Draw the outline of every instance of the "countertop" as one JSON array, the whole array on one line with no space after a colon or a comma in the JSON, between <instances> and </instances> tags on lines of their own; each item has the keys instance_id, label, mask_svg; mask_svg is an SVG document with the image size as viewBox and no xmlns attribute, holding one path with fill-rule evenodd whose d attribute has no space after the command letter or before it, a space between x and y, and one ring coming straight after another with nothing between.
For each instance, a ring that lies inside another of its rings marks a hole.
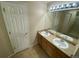
<instances>
[{"instance_id":1,"label":"countertop","mask_svg":"<svg viewBox=\"0 0 79 59\"><path fill-rule=\"evenodd\" d=\"M78 43L79 41L78 41L74 39L73 43L74 41L77 42L76 45L74 45L68 42L69 45L69 47L65 49L56 46L55 44L52 43L52 39L57 38L57 36L56 36L51 33L51 35L47 36L46 38L45 36L42 35L47 40L52 44L64 53L70 57L73 57L76 53L79 47L79 44ZM43 30L42 31L39 31L40 36L41 35L41 33ZM44 31L45 31L45 30Z\"/></svg>"}]
</instances>

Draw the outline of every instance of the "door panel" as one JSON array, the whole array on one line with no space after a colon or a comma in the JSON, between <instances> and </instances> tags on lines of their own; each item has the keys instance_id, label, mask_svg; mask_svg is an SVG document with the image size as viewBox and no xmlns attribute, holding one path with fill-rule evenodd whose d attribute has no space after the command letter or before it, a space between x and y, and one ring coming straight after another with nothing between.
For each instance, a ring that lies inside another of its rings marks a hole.
<instances>
[{"instance_id":1,"label":"door panel","mask_svg":"<svg viewBox=\"0 0 79 59\"><path fill-rule=\"evenodd\" d=\"M26 49L24 48L28 48L29 42L29 34L28 36L29 32L29 24L27 14L27 9L21 6L15 6L11 4L7 5L9 4L3 4L2 7L3 14L4 18L4 20L8 33L12 46L14 50L14 52L16 52ZM26 13L25 14L25 12L26 12Z\"/></svg>"}]
</instances>

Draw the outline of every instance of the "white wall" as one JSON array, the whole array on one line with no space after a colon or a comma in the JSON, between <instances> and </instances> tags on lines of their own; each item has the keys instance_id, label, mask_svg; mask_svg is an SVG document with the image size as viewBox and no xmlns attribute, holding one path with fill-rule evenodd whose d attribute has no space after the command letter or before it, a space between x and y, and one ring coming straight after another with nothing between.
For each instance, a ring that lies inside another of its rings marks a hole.
<instances>
[{"instance_id":1,"label":"white wall","mask_svg":"<svg viewBox=\"0 0 79 59\"><path fill-rule=\"evenodd\" d=\"M52 28L52 22L51 18L52 18L50 15L50 13L48 13L47 8L47 2L29 2L29 15L30 27L31 41L30 42L34 43L32 44L36 43L36 39L35 41L37 31L48 28Z\"/></svg>"}]
</instances>

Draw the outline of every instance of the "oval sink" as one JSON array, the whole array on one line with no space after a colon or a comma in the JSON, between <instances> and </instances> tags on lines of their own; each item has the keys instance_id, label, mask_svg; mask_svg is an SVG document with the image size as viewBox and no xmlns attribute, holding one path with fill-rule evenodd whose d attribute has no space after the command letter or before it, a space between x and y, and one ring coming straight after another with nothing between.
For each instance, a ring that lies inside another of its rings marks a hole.
<instances>
[{"instance_id":1,"label":"oval sink","mask_svg":"<svg viewBox=\"0 0 79 59\"><path fill-rule=\"evenodd\" d=\"M64 40L59 38L55 38L54 40L53 38L53 45L54 43L57 47L65 49L68 48L68 43Z\"/></svg>"},{"instance_id":2,"label":"oval sink","mask_svg":"<svg viewBox=\"0 0 79 59\"><path fill-rule=\"evenodd\" d=\"M64 38L64 39L72 42L73 40L73 38L69 36L62 34L59 36Z\"/></svg>"},{"instance_id":3,"label":"oval sink","mask_svg":"<svg viewBox=\"0 0 79 59\"><path fill-rule=\"evenodd\" d=\"M50 36L51 34L50 33L46 31L42 31L41 34L42 35L46 37Z\"/></svg>"}]
</instances>

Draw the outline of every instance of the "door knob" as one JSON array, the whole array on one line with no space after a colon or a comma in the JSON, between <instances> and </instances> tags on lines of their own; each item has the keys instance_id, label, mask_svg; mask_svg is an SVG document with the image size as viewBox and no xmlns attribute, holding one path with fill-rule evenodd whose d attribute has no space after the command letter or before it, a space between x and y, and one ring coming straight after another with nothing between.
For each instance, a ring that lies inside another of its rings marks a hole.
<instances>
[{"instance_id":1,"label":"door knob","mask_svg":"<svg viewBox=\"0 0 79 59\"><path fill-rule=\"evenodd\" d=\"M11 32L8 33L11 34Z\"/></svg>"},{"instance_id":2,"label":"door knob","mask_svg":"<svg viewBox=\"0 0 79 59\"><path fill-rule=\"evenodd\" d=\"M26 36L28 33L25 33Z\"/></svg>"}]
</instances>

